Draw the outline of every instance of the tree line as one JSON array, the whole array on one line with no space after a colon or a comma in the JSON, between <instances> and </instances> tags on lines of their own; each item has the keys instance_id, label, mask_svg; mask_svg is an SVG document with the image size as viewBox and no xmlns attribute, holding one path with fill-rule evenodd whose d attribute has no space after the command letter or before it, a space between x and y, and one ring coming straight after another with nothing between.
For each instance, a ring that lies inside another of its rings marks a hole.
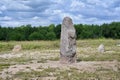
<instances>
[{"instance_id":1,"label":"tree line","mask_svg":"<svg viewBox=\"0 0 120 80\"><path fill-rule=\"evenodd\" d=\"M4 27L0 26L0 40L3 41L9 41L13 40L17 41L32 40L53 40L60 39L61 28L61 24L56 25L52 24L51 24L48 26L31 26L29 23L28 25L24 25L17 27ZM76 28L77 39L88 39L103 38L107 38L120 39L120 22L113 22L109 24L107 23L105 23L101 25L95 25L91 24L93 25L83 24L74 24L75 30Z\"/></svg>"}]
</instances>

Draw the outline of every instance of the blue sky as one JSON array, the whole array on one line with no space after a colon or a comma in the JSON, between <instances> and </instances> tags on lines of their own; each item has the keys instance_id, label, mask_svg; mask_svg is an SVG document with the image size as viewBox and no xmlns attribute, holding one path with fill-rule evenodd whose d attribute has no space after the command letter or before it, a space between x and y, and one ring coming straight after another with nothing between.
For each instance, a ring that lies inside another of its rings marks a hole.
<instances>
[{"instance_id":1,"label":"blue sky","mask_svg":"<svg viewBox=\"0 0 120 80\"><path fill-rule=\"evenodd\" d=\"M74 23L77 24L81 23L84 24L98 24L109 23L115 21L120 21L120 0L0 0L0 25L5 26L18 26L26 24L32 24L33 26L37 26L41 25L43 26L48 25L53 23L54 24L60 24L65 16L68 16L72 18Z\"/></svg>"}]
</instances>

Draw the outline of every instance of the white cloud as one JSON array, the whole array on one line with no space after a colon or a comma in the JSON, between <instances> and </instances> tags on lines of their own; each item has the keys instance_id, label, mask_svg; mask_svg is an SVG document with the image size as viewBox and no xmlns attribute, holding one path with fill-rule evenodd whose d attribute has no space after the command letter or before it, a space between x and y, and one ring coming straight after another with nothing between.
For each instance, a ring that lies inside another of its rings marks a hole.
<instances>
[{"instance_id":1,"label":"white cloud","mask_svg":"<svg viewBox=\"0 0 120 80\"><path fill-rule=\"evenodd\" d=\"M94 5L103 7L107 8L108 7L108 3L107 1L107 5L105 1L101 0L87 0L87 3ZM110 1L109 0L109 2L110 2Z\"/></svg>"},{"instance_id":2,"label":"white cloud","mask_svg":"<svg viewBox=\"0 0 120 80\"><path fill-rule=\"evenodd\" d=\"M64 0L54 0L55 3L62 4L64 3Z\"/></svg>"},{"instance_id":3,"label":"white cloud","mask_svg":"<svg viewBox=\"0 0 120 80\"><path fill-rule=\"evenodd\" d=\"M26 6L26 5L14 2L13 4L6 5L8 6L7 9L12 10L28 10L32 8L28 6Z\"/></svg>"},{"instance_id":4,"label":"white cloud","mask_svg":"<svg viewBox=\"0 0 120 80\"><path fill-rule=\"evenodd\" d=\"M116 7L115 10L116 11L120 13L120 7Z\"/></svg>"},{"instance_id":5,"label":"white cloud","mask_svg":"<svg viewBox=\"0 0 120 80\"><path fill-rule=\"evenodd\" d=\"M2 5L0 8L0 10L25 10L32 9L30 7L24 4L23 4L16 0L1 0L1 2L0 2Z\"/></svg>"},{"instance_id":6,"label":"white cloud","mask_svg":"<svg viewBox=\"0 0 120 80\"><path fill-rule=\"evenodd\" d=\"M32 9L30 7L23 4L18 4L16 5L15 3L13 4L8 5L8 9L17 10L25 10Z\"/></svg>"},{"instance_id":7,"label":"white cloud","mask_svg":"<svg viewBox=\"0 0 120 80\"><path fill-rule=\"evenodd\" d=\"M95 4L97 5L98 4L102 2L99 0L87 0L88 3Z\"/></svg>"},{"instance_id":8,"label":"white cloud","mask_svg":"<svg viewBox=\"0 0 120 80\"><path fill-rule=\"evenodd\" d=\"M62 14L62 11L60 10L53 10L53 14Z\"/></svg>"},{"instance_id":9,"label":"white cloud","mask_svg":"<svg viewBox=\"0 0 120 80\"><path fill-rule=\"evenodd\" d=\"M39 18L38 16L35 16L31 19L36 20L40 19Z\"/></svg>"},{"instance_id":10,"label":"white cloud","mask_svg":"<svg viewBox=\"0 0 120 80\"><path fill-rule=\"evenodd\" d=\"M4 5L0 7L0 10L4 10L3 11L7 9L6 6L5 7Z\"/></svg>"},{"instance_id":11,"label":"white cloud","mask_svg":"<svg viewBox=\"0 0 120 80\"><path fill-rule=\"evenodd\" d=\"M80 8L85 7L85 4L83 2L76 0L72 0L72 2L70 6L75 9L76 8Z\"/></svg>"},{"instance_id":12,"label":"white cloud","mask_svg":"<svg viewBox=\"0 0 120 80\"><path fill-rule=\"evenodd\" d=\"M0 11L0 14L2 14L2 11Z\"/></svg>"},{"instance_id":13,"label":"white cloud","mask_svg":"<svg viewBox=\"0 0 120 80\"><path fill-rule=\"evenodd\" d=\"M0 25L5 26L20 26L22 24L18 21L4 21L0 23L2 24Z\"/></svg>"},{"instance_id":14,"label":"white cloud","mask_svg":"<svg viewBox=\"0 0 120 80\"><path fill-rule=\"evenodd\" d=\"M12 18L8 16L3 16L5 17L0 17L0 20L4 20L7 21L12 20Z\"/></svg>"},{"instance_id":15,"label":"white cloud","mask_svg":"<svg viewBox=\"0 0 120 80\"><path fill-rule=\"evenodd\" d=\"M0 21L2 24L0 25L6 25L16 26L25 24L40 25L48 25L52 23L56 24L61 23L63 18L66 16L68 16L72 18L74 23L78 23L95 24L99 24L107 22L118 21L120 21L120 14L119 16L120 10L120 0L47 0L49 1L43 0L1 0L0 3Z\"/></svg>"}]
</instances>

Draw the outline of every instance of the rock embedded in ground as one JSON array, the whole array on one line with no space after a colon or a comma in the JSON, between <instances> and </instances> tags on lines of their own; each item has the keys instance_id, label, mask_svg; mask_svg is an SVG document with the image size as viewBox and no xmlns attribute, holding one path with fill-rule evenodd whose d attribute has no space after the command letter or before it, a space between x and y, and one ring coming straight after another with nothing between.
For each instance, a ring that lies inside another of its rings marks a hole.
<instances>
[{"instance_id":1,"label":"rock embedded in ground","mask_svg":"<svg viewBox=\"0 0 120 80\"><path fill-rule=\"evenodd\" d=\"M100 44L98 48L98 52L103 53L105 52L105 48L103 44Z\"/></svg>"},{"instance_id":2,"label":"rock embedded in ground","mask_svg":"<svg viewBox=\"0 0 120 80\"><path fill-rule=\"evenodd\" d=\"M15 45L13 49L11 50L14 52L20 52L18 51L22 50L22 46L20 45Z\"/></svg>"},{"instance_id":3,"label":"rock embedded in ground","mask_svg":"<svg viewBox=\"0 0 120 80\"><path fill-rule=\"evenodd\" d=\"M118 44L116 45L120 47L120 44Z\"/></svg>"},{"instance_id":4,"label":"rock embedded in ground","mask_svg":"<svg viewBox=\"0 0 120 80\"><path fill-rule=\"evenodd\" d=\"M76 62L76 33L75 29L73 25L72 19L68 17L65 17L63 20L61 30L61 34L60 49L60 62L63 63L72 63Z\"/></svg>"}]
</instances>

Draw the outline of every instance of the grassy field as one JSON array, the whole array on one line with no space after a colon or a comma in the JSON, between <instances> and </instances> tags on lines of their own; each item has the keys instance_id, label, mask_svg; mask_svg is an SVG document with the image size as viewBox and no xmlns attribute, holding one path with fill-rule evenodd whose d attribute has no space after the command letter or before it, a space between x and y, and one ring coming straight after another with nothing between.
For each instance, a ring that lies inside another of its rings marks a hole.
<instances>
[{"instance_id":1,"label":"grassy field","mask_svg":"<svg viewBox=\"0 0 120 80\"><path fill-rule=\"evenodd\" d=\"M59 47L59 41L10 41L8 42L0 42L0 51L11 51L14 45L19 44L22 46L23 50L30 50L35 49L41 50L45 49L43 50L49 49L47 50L52 49L58 49Z\"/></svg>"},{"instance_id":2,"label":"grassy field","mask_svg":"<svg viewBox=\"0 0 120 80\"><path fill-rule=\"evenodd\" d=\"M32 80L30 79L37 80L62 80L120 80L120 46L116 46L119 45L120 45L120 40L106 39L97 39L91 40L93 39L90 39L86 40L77 40L77 63L79 64L67 65L61 65L63 66L62 68L56 65L58 64L57 61L59 61L59 45L60 41L59 40L55 41L16 41L4 42L0 42L0 78L1 76L0 80ZM22 50L19 52L15 52L17 53L12 52L12 48L18 44L22 45ZM103 53L99 53L97 50L97 48L101 43L104 44L105 48L105 52ZM50 64L49 61L53 61L54 62ZM56 64L53 63L55 62ZM34 66L31 65L36 65Z\"/></svg>"}]
</instances>

